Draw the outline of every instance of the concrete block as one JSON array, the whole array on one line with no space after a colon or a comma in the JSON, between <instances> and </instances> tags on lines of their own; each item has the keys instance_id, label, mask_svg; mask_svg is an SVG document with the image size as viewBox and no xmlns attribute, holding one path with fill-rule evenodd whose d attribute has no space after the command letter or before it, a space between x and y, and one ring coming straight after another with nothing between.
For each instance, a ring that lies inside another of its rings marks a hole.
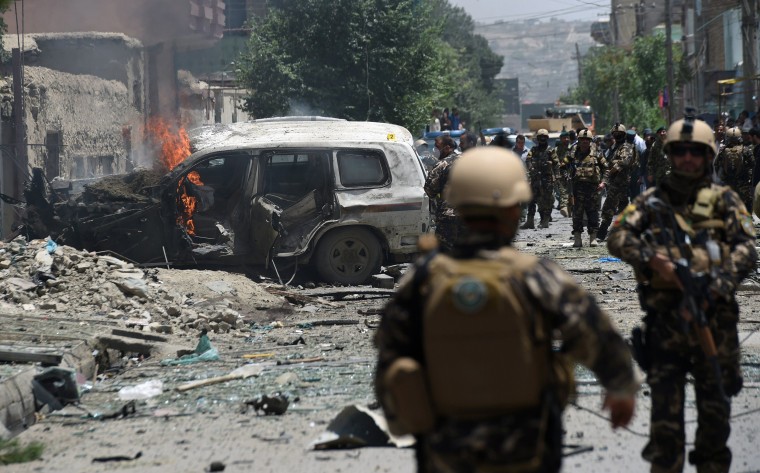
<instances>
[{"instance_id":1,"label":"concrete block","mask_svg":"<svg viewBox=\"0 0 760 473\"><path fill-rule=\"evenodd\" d=\"M371 277L372 286L377 288L392 289L394 288L395 282L394 278L391 276L383 274L376 274Z\"/></svg>"}]
</instances>

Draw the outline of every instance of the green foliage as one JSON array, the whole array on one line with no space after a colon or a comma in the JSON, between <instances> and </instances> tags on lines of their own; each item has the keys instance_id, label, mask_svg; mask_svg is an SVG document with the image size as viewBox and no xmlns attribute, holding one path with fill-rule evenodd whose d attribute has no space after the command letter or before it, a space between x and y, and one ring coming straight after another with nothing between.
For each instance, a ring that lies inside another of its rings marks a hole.
<instances>
[{"instance_id":1,"label":"green foliage","mask_svg":"<svg viewBox=\"0 0 760 473\"><path fill-rule=\"evenodd\" d=\"M494 77L501 68L502 58L492 53L483 38L474 36L472 19L461 11L448 6L448 0L271 0L268 17L255 20L246 50L239 59L241 84L251 91L244 101L244 109L258 118L290 114L316 114L356 120L369 120L401 124L413 131L424 127L434 106L457 106L465 113L476 110L481 114L493 114L498 108L498 101L494 99ZM446 16L449 11L456 12L457 16ZM448 21L453 21L457 28L452 29Z\"/></svg>"},{"instance_id":2,"label":"green foliage","mask_svg":"<svg viewBox=\"0 0 760 473\"><path fill-rule=\"evenodd\" d=\"M23 447L19 445L18 439L8 440L4 440L0 439L0 465L4 465L27 462L39 459L43 453L44 447L41 443L33 442Z\"/></svg>"},{"instance_id":3,"label":"green foliage","mask_svg":"<svg viewBox=\"0 0 760 473\"><path fill-rule=\"evenodd\" d=\"M473 19L460 7L452 7L447 0L432 0L433 17L440 26L442 42L453 50L453 55L448 62L448 70L446 76L448 89L443 91L442 101L438 103L440 107L458 107L462 119L467 123L469 128L479 123L484 127L500 125L500 117L504 107L500 97L501 92L496 85L495 78L503 66L503 57L493 52L485 38L474 33L475 27Z\"/></svg>"},{"instance_id":4,"label":"green foliage","mask_svg":"<svg viewBox=\"0 0 760 473\"><path fill-rule=\"evenodd\" d=\"M561 100L568 102L584 103L587 99L598 116L597 131L605 131L613 125L614 115L614 99L618 100L619 120L627 126L652 127L666 123L663 113L659 108L658 100L659 92L665 88L667 81L665 39L664 35L659 35L636 38L631 52L622 48L609 46L592 48L582 60L582 83ZM675 66L674 77L676 89L682 86L687 80L689 72L679 47L673 46L673 59Z\"/></svg>"},{"instance_id":5,"label":"green foliage","mask_svg":"<svg viewBox=\"0 0 760 473\"><path fill-rule=\"evenodd\" d=\"M241 57L242 83L252 91L245 101L245 108L259 118L285 114L290 112L325 115L356 120L368 120L397 123L413 128L421 126L427 119L431 100L437 98L437 79L443 70L443 52L436 48L437 36L432 22L419 20L429 16L425 6L414 0L275 0L268 16L255 22L248 47Z\"/></svg>"}]
</instances>

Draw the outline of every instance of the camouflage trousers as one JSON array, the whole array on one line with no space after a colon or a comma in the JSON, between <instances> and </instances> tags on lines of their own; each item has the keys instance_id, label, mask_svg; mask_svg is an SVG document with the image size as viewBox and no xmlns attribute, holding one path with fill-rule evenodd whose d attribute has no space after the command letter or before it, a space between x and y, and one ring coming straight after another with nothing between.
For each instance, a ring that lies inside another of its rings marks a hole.
<instances>
[{"instance_id":1,"label":"camouflage trousers","mask_svg":"<svg viewBox=\"0 0 760 473\"><path fill-rule=\"evenodd\" d=\"M466 227L459 217L445 214L442 214L436 217L436 223L435 234L438 239L440 248L445 251L450 251L457 239L462 237L466 231Z\"/></svg>"},{"instance_id":2,"label":"camouflage trousers","mask_svg":"<svg viewBox=\"0 0 760 473\"><path fill-rule=\"evenodd\" d=\"M696 465L698 473L720 473L729 471L732 456L727 444L730 432L730 400L723 399L716 385L715 372L702 351L695 331L691 329L685 332L683 322L674 310L655 312L648 316L649 322L647 340L650 365L647 375L647 381L650 386L652 403L650 433L650 439L641 455L651 463L653 472L679 473L683 469L685 458L684 404L687 372L693 376L698 420L694 450L689 453L689 463ZM716 344L724 389L728 396L737 394L741 388L742 382L737 328L738 318L738 305L721 304L709 313L711 330Z\"/></svg>"},{"instance_id":3,"label":"camouflage trousers","mask_svg":"<svg viewBox=\"0 0 760 473\"><path fill-rule=\"evenodd\" d=\"M569 195L568 192L567 177L563 175L559 180L555 181L554 185L555 193L555 197L558 203L558 208L560 209L568 207L568 199Z\"/></svg>"},{"instance_id":4,"label":"camouflage trousers","mask_svg":"<svg viewBox=\"0 0 760 473\"><path fill-rule=\"evenodd\" d=\"M736 190L749 213L752 212L753 206L753 198L754 188L750 186L739 186Z\"/></svg>"},{"instance_id":5,"label":"camouflage trousers","mask_svg":"<svg viewBox=\"0 0 760 473\"><path fill-rule=\"evenodd\" d=\"M607 195L602 207L601 216L602 220L606 222L611 222L614 216L622 211L628 203L628 195L629 191L627 181L626 184L621 186L615 185L610 185L607 189Z\"/></svg>"},{"instance_id":6,"label":"camouflage trousers","mask_svg":"<svg viewBox=\"0 0 760 473\"><path fill-rule=\"evenodd\" d=\"M549 188L545 189L533 187L533 198L528 205L527 212L528 217L534 217L537 208L541 218L548 218L551 214L555 198L554 199L553 187L550 183Z\"/></svg>"},{"instance_id":7,"label":"camouflage trousers","mask_svg":"<svg viewBox=\"0 0 760 473\"><path fill-rule=\"evenodd\" d=\"M598 184L590 182L574 182L574 190L573 221L573 232L582 233L584 224L584 216L587 220L587 225L589 233L596 232L599 226L599 204L597 188Z\"/></svg>"},{"instance_id":8,"label":"camouflage trousers","mask_svg":"<svg viewBox=\"0 0 760 473\"><path fill-rule=\"evenodd\" d=\"M482 421L443 421L433 433L418 437L416 446L418 473L509 473L518 471L522 473L554 473L560 471L562 456L562 439L561 408L554 406L543 419L539 415L519 416L510 416Z\"/></svg>"}]
</instances>

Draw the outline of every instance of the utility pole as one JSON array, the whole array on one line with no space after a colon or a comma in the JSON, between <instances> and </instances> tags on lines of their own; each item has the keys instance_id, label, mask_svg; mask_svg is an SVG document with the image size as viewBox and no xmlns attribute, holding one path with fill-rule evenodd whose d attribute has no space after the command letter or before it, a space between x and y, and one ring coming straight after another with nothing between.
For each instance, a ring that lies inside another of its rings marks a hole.
<instances>
[{"instance_id":1,"label":"utility pole","mask_svg":"<svg viewBox=\"0 0 760 473\"><path fill-rule=\"evenodd\" d=\"M666 44L666 57L667 79L668 104L667 111L667 122L669 123L674 120L674 100L675 96L674 83L673 58L672 47L672 7L671 0L665 0Z\"/></svg>"},{"instance_id":2,"label":"utility pole","mask_svg":"<svg viewBox=\"0 0 760 473\"><path fill-rule=\"evenodd\" d=\"M576 50L575 59L577 60L578 74L578 83L580 87L582 80L581 54L580 56L579 46L577 42L575 44L575 52Z\"/></svg>"},{"instance_id":3,"label":"utility pole","mask_svg":"<svg viewBox=\"0 0 760 473\"><path fill-rule=\"evenodd\" d=\"M25 116L23 78L23 60L20 48L12 48L12 55L13 86L14 102L14 106L13 110L14 116L15 138L15 156L16 166L15 171L18 178L14 180L14 189L13 197L21 197L23 190L23 184L27 177L28 173L28 164L26 139Z\"/></svg>"},{"instance_id":4,"label":"utility pole","mask_svg":"<svg viewBox=\"0 0 760 473\"><path fill-rule=\"evenodd\" d=\"M742 39L743 61L743 75L745 79L743 86L744 92L744 109L751 111L757 108L754 99L756 92L756 82L753 77L757 74L756 67L756 61L757 31L758 24L757 19L757 0L741 0L742 15Z\"/></svg>"}]
</instances>

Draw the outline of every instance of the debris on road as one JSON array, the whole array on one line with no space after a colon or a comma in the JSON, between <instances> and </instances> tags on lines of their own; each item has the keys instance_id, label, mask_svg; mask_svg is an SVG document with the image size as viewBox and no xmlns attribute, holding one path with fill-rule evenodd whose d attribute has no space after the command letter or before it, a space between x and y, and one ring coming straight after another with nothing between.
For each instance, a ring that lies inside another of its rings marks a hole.
<instances>
[{"instance_id":1,"label":"debris on road","mask_svg":"<svg viewBox=\"0 0 760 473\"><path fill-rule=\"evenodd\" d=\"M242 379L258 376L264 371L265 367L259 364L248 364L237 368L228 374L221 376L195 381L181 385L176 388L177 391L182 392L197 388L225 382L233 380Z\"/></svg>"},{"instance_id":2,"label":"debris on road","mask_svg":"<svg viewBox=\"0 0 760 473\"><path fill-rule=\"evenodd\" d=\"M360 447L378 447L395 446L401 448L411 447L415 442L413 436L395 436L390 433L384 416L362 405L352 405L344 408L328 425L325 432L316 440L312 444L312 448L316 450L355 448Z\"/></svg>"}]
</instances>

